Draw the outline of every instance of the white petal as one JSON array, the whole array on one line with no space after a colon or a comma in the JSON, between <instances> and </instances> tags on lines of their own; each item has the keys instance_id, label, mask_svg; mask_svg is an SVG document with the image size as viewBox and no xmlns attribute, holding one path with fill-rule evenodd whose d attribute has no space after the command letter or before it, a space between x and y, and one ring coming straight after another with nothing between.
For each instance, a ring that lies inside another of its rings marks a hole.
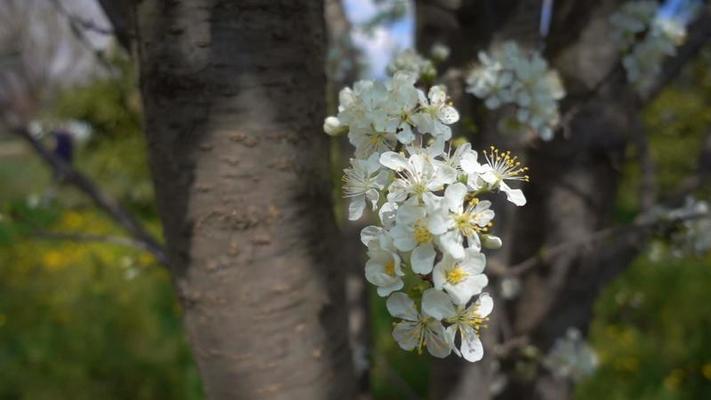
<instances>
[{"instance_id":1,"label":"white petal","mask_svg":"<svg viewBox=\"0 0 711 400\"><path fill-rule=\"evenodd\" d=\"M444 140L440 138L436 138L428 148L427 146L427 152L432 158L437 157L443 154L444 154L445 141Z\"/></svg>"},{"instance_id":2,"label":"white petal","mask_svg":"<svg viewBox=\"0 0 711 400\"><path fill-rule=\"evenodd\" d=\"M450 106L443 106L438 112L438 117L443 123L448 125L455 123L459 120L459 113L454 107Z\"/></svg>"},{"instance_id":3,"label":"white petal","mask_svg":"<svg viewBox=\"0 0 711 400\"><path fill-rule=\"evenodd\" d=\"M432 274L433 284L436 289L441 289L446 281L446 267L448 266L448 256L447 258L442 260L436 264L433 270ZM444 262L447 261L447 263Z\"/></svg>"},{"instance_id":4,"label":"white petal","mask_svg":"<svg viewBox=\"0 0 711 400\"><path fill-rule=\"evenodd\" d=\"M450 225L449 222L451 221L448 217L448 215L443 212L435 211L427 218L427 229L434 235L440 235L444 233L448 230Z\"/></svg>"},{"instance_id":5,"label":"white petal","mask_svg":"<svg viewBox=\"0 0 711 400\"><path fill-rule=\"evenodd\" d=\"M465 252L465 260L460 264L465 268L468 273L473 274L477 274L482 273L485 267L486 263L486 256L482 253L474 249L468 248Z\"/></svg>"},{"instance_id":6,"label":"white petal","mask_svg":"<svg viewBox=\"0 0 711 400\"><path fill-rule=\"evenodd\" d=\"M458 326L457 324L453 324L446 328L446 332L448 336L448 339L452 345L452 350L454 351L456 355L461 357L461 354L459 350L454 346L457 330L458 332Z\"/></svg>"},{"instance_id":7,"label":"white petal","mask_svg":"<svg viewBox=\"0 0 711 400\"><path fill-rule=\"evenodd\" d=\"M443 104L446 100L446 94L442 86L437 85L431 87L428 93L428 96L432 105L439 105Z\"/></svg>"},{"instance_id":8,"label":"white petal","mask_svg":"<svg viewBox=\"0 0 711 400\"><path fill-rule=\"evenodd\" d=\"M404 286L401 278L397 276L394 277L387 274L384 269L384 266L378 262L370 259L366 264L365 273L366 279L372 284L379 287L398 287L392 290L385 295L381 295L384 297L394 290L398 290Z\"/></svg>"},{"instance_id":9,"label":"white petal","mask_svg":"<svg viewBox=\"0 0 711 400\"><path fill-rule=\"evenodd\" d=\"M482 318L489 316L493 310L494 305L492 297L488 293L484 292L485 293L481 293L476 303L477 307L477 314Z\"/></svg>"},{"instance_id":10,"label":"white petal","mask_svg":"<svg viewBox=\"0 0 711 400\"><path fill-rule=\"evenodd\" d=\"M397 210L398 208L397 203L391 202L385 202L379 211L378 215L382 224L385 229L391 229L395 223Z\"/></svg>"},{"instance_id":11,"label":"white petal","mask_svg":"<svg viewBox=\"0 0 711 400\"><path fill-rule=\"evenodd\" d=\"M369 189L366 193L366 198L370 201L372 206L372 210L375 211L377 208L377 204L379 200L379 193L377 190L373 189Z\"/></svg>"},{"instance_id":12,"label":"white petal","mask_svg":"<svg viewBox=\"0 0 711 400\"><path fill-rule=\"evenodd\" d=\"M462 340L460 348L463 358L471 362L475 362L480 361L483 357L484 352L482 342L472 327L464 325L462 328Z\"/></svg>"},{"instance_id":13,"label":"white petal","mask_svg":"<svg viewBox=\"0 0 711 400\"><path fill-rule=\"evenodd\" d=\"M518 189L513 189L511 188L503 182L501 182L499 188L502 191L506 194L507 200L518 206L522 206L526 204L526 200L522 190Z\"/></svg>"},{"instance_id":14,"label":"white petal","mask_svg":"<svg viewBox=\"0 0 711 400\"><path fill-rule=\"evenodd\" d=\"M445 192L444 196L448 209L454 212L460 212L462 211L464 199L468 191L466 187L463 183L458 182L448 186Z\"/></svg>"},{"instance_id":15,"label":"white petal","mask_svg":"<svg viewBox=\"0 0 711 400\"><path fill-rule=\"evenodd\" d=\"M415 139L415 135L413 133L410 125L406 123L405 123L400 126L403 129L397 133L396 136L399 142L404 144L408 144L410 143Z\"/></svg>"},{"instance_id":16,"label":"white petal","mask_svg":"<svg viewBox=\"0 0 711 400\"><path fill-rule=\"evenodd\" d=\"M390 314L394 317L410 321L418 321L418 314L413 300L406 294L401 292L393 293L387 300L386 305Z\"/></svg>"},{"instance_id":17,"label":"white petal","mask_svg":"<svg viewBox=\"0 0 711 400\"><path fill-rule=\"evenodd\" d=\"M476 252L480 252L482 247L480 235L476 234L472 236L467 238L467 242L468 246L467 250L471 250Z\"/></svg>"},{"instance_id":18,"label":"white petal","mask_svg":"<svg viewBox=\"0 0 711 400\"><path fill-rule=\"evenodd\" d=\"M377 287L377 294L381 297L386 297L392 293L401 289L404 287L404 282L401 280L395 284L391 286L385 286Z\"/></svg>"},{"instance_id":19,"label":"white petal","mask_svg":"<svg viewBox=\"0 0 711 400\"><path fill-rule=\"evenodd\" d=\"M465 152L462 156L460 163L460 165L463 171L468 174L472 174L478 172L481 167L478 161L478 157L476 152L471 151L469 152Z\"/></svg>"},{"instance_id":20,"label":"white petal","mask_svg":"<svg viewBox=\"0 0 711 400\"><path fill-rule=\"evenodd\" d=\"M428 106L429 104L427 97L423 91L419 89L417 91L418 99L419 103L424 106Z\"/></svg>"},{"instance_id":21,"label":"white petal","mask_svg":"<svg viewBox=\"0 0 711 400\"><path fill-rule=\"evenodd\" d=\"M450 294L454 303L461 305L465 304L471 300L472 296L479 294L488 283L488 278L483 274L478 274L467 278L463 281L455 285L448 284L443 286L449 295Z\"/></svg>"},{"instance_id":22,"label":"white petal","mask_svg":"<svg viewBox=\"0 0 711 400\"><path fill-rule=\"evenodd\" d=\"M498 177L492 169L487 165L481 169L480 173L480 178L486 182L492 185L496 185L499 181Z\"/></svg>"},{"instance_id":23,"label":"white petal","mask_svg":"<svg viewBox=\"0 0 711 400\"><path fill-rule=\"evenodd\" d=\"M426 335L425 340L428 351L433 357L443 358L450 354L452 347L452 343L448 340L448 336L440 322L431 322L427 327L425 334Z\"/></svg>"},{"instance_id":24,"label":"white petal","mask_svg":"<svg viewBox=\"0 0 711 400\"><path fill-rule=\"evenodd\" d=\"M461 259L465 256L463 244L462 243L463 239L457 230L452 230L440 236L439 240L441 248L455 259Z\"/></svg>"},{"instance_id":25,"label":"white petal","mask_svg":"<svg viewBox=\"0 0 711 400\"><path fill-rule=\"evenodd\" d=\"M406 158L401 154L394 152L390 151L388 152L384 152L380 157L380 161L381 165L396 171L401 171L408 168L409 164Z\"/></svg>"},{"instance_id":26,"label":"white petal","mask_svg":"<svg viewBox=\"0 0 711 400\"><path fill-rule=\"evenodd\" d=\"M430 288L423 293L422 300L422 312L438 320L442 320L453 317L457 313L451 301L449 296L445 293L439 290Z\"/></svg>"},{"instance_id":27,"label":"white petal","mask_svg":"<svg viewBox=\"0 0 711 400\"><path fill-rule=\"evenodd\" d=\"M414 238L413 232L406 227L400 225L396 225L390 232L390 236L392 237L394 246L401 251L411 251L416 247L417 243Z\"/></svg>"},{"instance_id":28,"label":"white petal","mask_svg":"<svg viewBox=\"0 0 711 400\"><path fill-rule=\"evenodd\" d=\"M355 221L361 218L366 204L364 195L360 195L352 198L349 204L348 213L348 220Z\"/></svg>"},{"instance_id":29,"label":"white petal","mask_svg":"<svg viewBox=\"0 0 711 400\"><path fill-rule=\"evenodd\" d=\"M395 340L403 350L409 351L413 349L418 346L419 342L419 335L417 332L417 322L403 321L396 324L393 330L392 335Z\"/></svg>"},{"instance_id":30,"label":"white petal","mask_svg":"<svg viewBox=\"0 0 711 400\"><path fill-rule=\"evenodd\" d=\"M396 221L398 224L409 225L413 225L417 221L424 218L426 214L426 210L418 205L406 204L398 208Z\"/></svg>"},{"instance_id":31,"label":"white petal","mask_svg":"<svg viewBox=\"0 0 711 400\"><path fill-rule=\"evenodd\" d=\"M411 259L411 263L412 271L419 274L428 274L432 271L434 262L436 255L434 248L431 243L426 243L428 244L423 244L417 247L412 251L410 261Z\"/></svg>"},{"instance_id":32,"label":"white petal","mask_svg":"<svg viewBox=\"0 0 711 400\"><path fill-rule=\"evenodd\" d=\"M360 238L362 243L367 246L370 241L378 239L382 233L383 229L377 226L371 225L363 228L360 233Z\"/></svg>"}]
</instances>

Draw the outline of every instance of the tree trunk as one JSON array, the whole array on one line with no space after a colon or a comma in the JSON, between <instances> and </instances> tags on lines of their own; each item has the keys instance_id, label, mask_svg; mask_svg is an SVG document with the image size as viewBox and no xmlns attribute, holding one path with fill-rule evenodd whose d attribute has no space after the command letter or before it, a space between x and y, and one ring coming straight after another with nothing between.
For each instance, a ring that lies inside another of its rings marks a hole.
<instances>
[{"instance_id":1,"label":"tree trunk","mask_svg":"<svg viewBox=\"0 0 711 400\"><path fill-rule=\"evenodd\" d=\"M327 139L320 128L325 114L324 27L322 2L304 0L259 1L197 0L142 0L133 8L150 156L160 215L162 220L177 293L184 310L185 325L209 399L351 399L354 385L347 335L342 269L335 262L333 238L337 238L330 198Z\"/></svg>"}]
</instances>

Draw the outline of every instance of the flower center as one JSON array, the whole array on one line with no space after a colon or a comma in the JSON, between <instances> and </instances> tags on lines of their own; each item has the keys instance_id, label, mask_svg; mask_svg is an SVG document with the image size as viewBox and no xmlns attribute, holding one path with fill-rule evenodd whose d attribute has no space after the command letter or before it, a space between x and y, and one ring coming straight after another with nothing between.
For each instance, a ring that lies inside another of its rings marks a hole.
<instances>
[{"instance_id":1,"label":"flower center","mask_svg":"<svg viewBox=\"0 0 711 400\"><path fill-rule=\"evenodd\" d=\"M378 145L385 142L385 135L382 133L377 132L369 136L369 141L371 145Z\"/></svg>"},{"instance_id":2,"label":"flower center","mask_svg":"<svg viewBox=\"0 0 711 400\"><path fill-rule=\"evenodd\" d=\"M391 259L385 264L384 269L386 274L392 277L395 277L395 264L393 260Z\"/></svg>"},{"instance_id":3,"label":"flower center","mask_svg":"<svg viewBox=\"0 0 711 400\"><path fill-rule=\"evenodd\" d=\"M467 278L469 274L460 266L456 265L454 268L447 272L446 279L450 284L455 285Z\"/></svg>"},{"instance_id":4,"label":"flower center","mask_svg":"<svg viewBox=\"0 0 711 400\"><path fill-rule=\"evenodd\" d=\"M476 220L471 214L467 213L463 213L455 216L454 219L456 228L460 231L463 236L468 237L472 236L479 231L479 227L475 224Z\"/></svg>"},{"instance_id":5,"label":"flower center","mask_svg":"<svg viewBox=\"0 0 711 400\"><path fill-rule=\"evenodd\" d=\"M419 244L427 243L431 242L433 236L426 227L422 223L418 222L414 228L414 233L415 241Z\"/></svg>"},{"instance_id":6,"label":"flower center","mask_svg":"<svg viewBox=\"0 0 711 400\"><path fill-rule=\"evenodd\" d=\"M420 183L416 183L413 188L413 192L417 195L420 196L427 192L427 188L424 184Z\"/></svg>"},{"instance_id":7,"label":"flower center","mask_svg":"<svg viewBox=\"0 0 711 400\"><path fill-rule=\"evenodd\" d=\"M469 325L478 333L482 327L486 327L485 323L488 321L488 317L481 317L478 311L478 305L472 311L465 316L464 322Z\"/></svg>"},{"instance_id":8,"label":"flower center","mask_svg":"<svg viewBox=\"0 0 711 400\"><path fill-rule=\"evenodd\" d=\"M516 156L512 156L509 151L504 152L491 145L489 153L485 149L483 152L488 163L492 168L496 176L501 180L519 180L528 182L529 178L527 174L528 168L526 167L522 167L520 162Z\"/></svg>"}]
</instances>

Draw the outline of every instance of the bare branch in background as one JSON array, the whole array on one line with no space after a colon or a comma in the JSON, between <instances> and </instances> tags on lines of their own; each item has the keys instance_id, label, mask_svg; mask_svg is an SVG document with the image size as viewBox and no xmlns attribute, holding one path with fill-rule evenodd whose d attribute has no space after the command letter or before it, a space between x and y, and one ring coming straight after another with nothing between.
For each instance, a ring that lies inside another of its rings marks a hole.
<instances>
[{"instance_id":1,"label":"bare branch in background","mask_svg":"<svg viewBox=\"0 0 711 400\"><path fill-rule=\"evenodd\" d=\"M99 27L90 20L85 20L69 12L63 5L60 0L50 0L58 14L62 15L66 20L75 38L89 51L94 55L101 66L109 71L113 70L113 67L107 56L105 51L96 47L89 39L86 34L86 31L108 35L114 35L113 31L109 29Z\"/></svg>"},{"instance_id":2,"label":"bare branch in background","mask_svg":"<svg viewBox=\"0 0 711 400\"><path fill-rule=\"evenodd\" d=\"M86 19L72 13L68 10L64 6L60 0L51 0L51 1L58 12L59 13L69 20L71 24L81 28L84 30L103 35L114 35L115 33L112 29L98 25L94 21L90 19Z\"/></svg>"},{"instance_id":3,"label":"bare branch in background","mask_svg":"<svg viewBox=\"0 0 711 400\"><path fill-rule=\"evenodd\" d=\"M711 11L708 6L704 6L699 15L688 28L689 33L685 43L678 48L676 56L668 59L664 66L659 78L646 97L642 99L643 103L648 103L654 100L670 82L680 74L684 66L696 56L711 39Z\"/></svg>"},{"instance_id":4,"label":"bare branch in background","mask_svg":"<svg viewBox=\"0 0 711 400\"><path fill-rule=\"evenodd\" d=\"M92 199L96 206L103 211L125 230L163 265L169 265L168 258L160 242L137 221L129 211L124 208L116 201L105 193L86 176L69 165L49 150L24 127L16 127L11 131L29 144L32 148L58 175L63 177L65 182L75 187Z\"/></svg>"},{"instance_id":5,"label":"bare branch in background","mask_svg":"<svg viewBox=\"0 0 711 400\"><path fill-rule=\"evenodd\" d=\"M647 214L642 214L636 221L630 224L603 229L588 236L564 242L549 248L542 248L537 255L531 257L509 268L502 267L501 265L492 265L491 272L493 275L514 277L522 275L530 271L537 266L548 263L557 257L568 252L577 250L583 247L588 247L593 248L602 241L614 237L618 237L652 230L663 224L670 222L658 216ZM708 214L704 213L691 213L685 216L677 222L702 218Z\"/></svg>"},{"instance_id":6,"label":"bare branch in background","mask_svg":"<svg viewBox=\"0 0 711 400\"><path fill-rule=\"evenodd\" d=\"M131 53L131 45L133 34L133 30L129 10L130 0L98 0L99 5L100 5L113 27L113 32L118 42L127 52Z\"/></svg>"},{"instance_id":7,"label":"bare branch in background","mask_svg":"<svg viewBox=\"0 0 711 400\"><path fill-rule=\"evenodd\" d=\"M87 50L87 46L79 41L65 17L59 13L52 3L44 0L4 0L0 9L0 58L2 66L0 73L0 107L6 115L13 117L13 126L23 126L38 115L43 106L52 100L62 89L78 83L84 82L95 74L97 67L92 48ZM40 21L43 23L31 23L27 21Z\"/></svg>"}]
</instances>

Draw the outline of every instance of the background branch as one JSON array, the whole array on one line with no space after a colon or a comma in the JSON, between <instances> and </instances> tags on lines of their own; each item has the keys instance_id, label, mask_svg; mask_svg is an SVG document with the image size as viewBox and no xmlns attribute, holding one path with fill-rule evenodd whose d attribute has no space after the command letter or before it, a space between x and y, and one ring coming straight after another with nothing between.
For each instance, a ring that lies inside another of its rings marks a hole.
<instances>
[{"instance_id":1,"label":"background branch","mask_svg":"<svg viewBox=\"0 0 711 400\"><path fill-rule=\"evenodd\" d=\"M654 100L670 82L680 74L684 66L696 56L711 39L711 11L708 6L704 6L696 20L691 23L687 30L688 34L687 38L684 44L678 48L676 56L668 58L664 64L661 72L654 86L641 101L646 104Z\"/></svg>"},{"instance_id":2,"label":"background branch","mask_svg":"<svg viewBox=\"0 0 711 400\"><path fill-rule=\"evenodd\" d=\"M517 277L526 273L539 265L548 263L559 255L587 246L591 247L601 241L618 235L623 236L630 233L637 233L650 230L672 222L662 217L652 213L641 215L636 221L630 224L603 229L584 237L564 242L549 248L542 248L538 254L527 259L509 268L506 268L499 264L493 264L489 271L494 275L509 277ZM674 222L679 222L701 218L709 214L705 212L691 212L673 221Z\"/></svg>"},{"instance_id":3,"label":"background branch","mask_svg":"<svg viewBox=\"0 0 711 400\"><path fill-rule=\"evenodd\" d=\"M143 228L130 212L105 193L86 176L69 165L49 150L24 127L14 127L12 132L27 142L38 155L67 183L75 187L92 199L96 206L102 210L125 230L163 265L167 266L169 262L163 247L153 235Z\"/></svg>"}]
</instances>

